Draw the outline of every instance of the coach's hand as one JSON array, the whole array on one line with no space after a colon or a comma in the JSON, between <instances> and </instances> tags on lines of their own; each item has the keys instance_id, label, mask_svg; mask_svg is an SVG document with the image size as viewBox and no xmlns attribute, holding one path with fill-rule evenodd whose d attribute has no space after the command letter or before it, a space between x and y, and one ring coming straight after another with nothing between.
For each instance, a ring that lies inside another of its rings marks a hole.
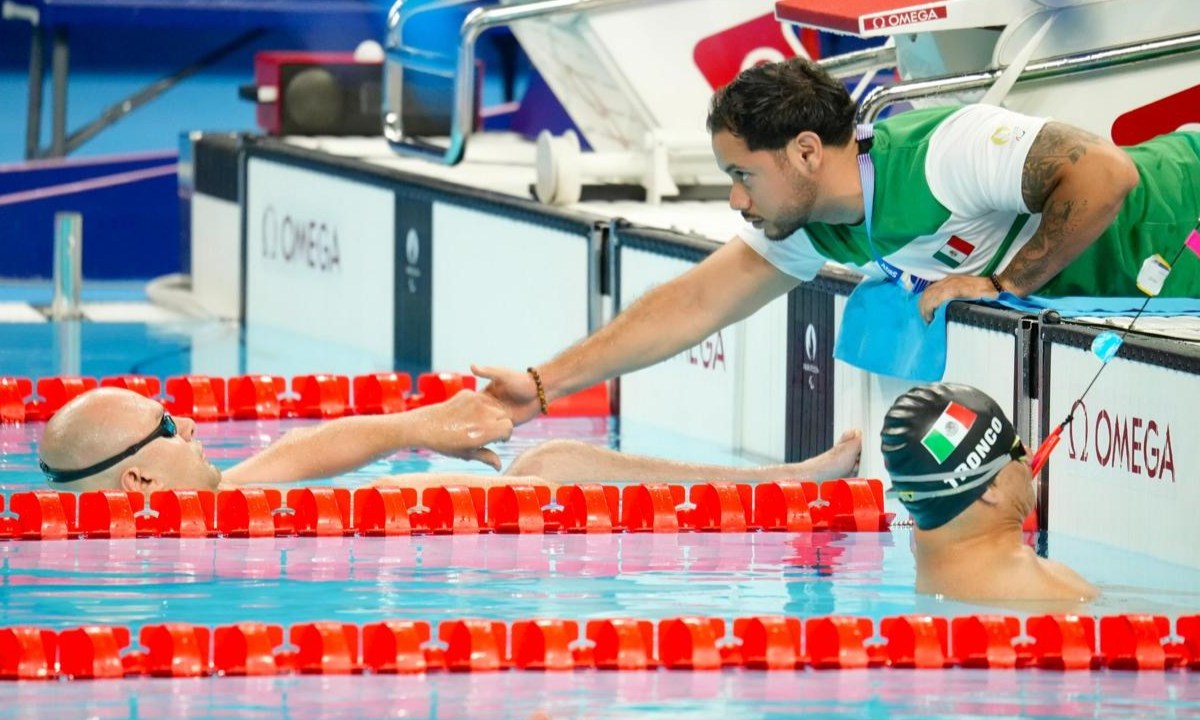
<instances>
[{"instance_id":1,"label":"coach's hand","mask_svg":"<svg viewBox=\"0 0 1200 720\"><path fill-rule=\"evenodd\" d=\"M989 278L967 275L950 276L930 284L922 293L919 300L919 307L922 316L927 323L931 321L937 308L949 301L958 300L993 299L999 296Z\"/></svg>"},{"instance_id":2,"label":"coach's hand","mask_svg":"<svg viewBox=\"0 0 1200 720\"><path fill-rule=\"evenodd\" d=\"M489 382L482 392L505 406L513 423L519 425L529 421L539 414L541 407L536 384L529 372L506 368L471 365L472 374Z\"/></svg>"}]
</instances>

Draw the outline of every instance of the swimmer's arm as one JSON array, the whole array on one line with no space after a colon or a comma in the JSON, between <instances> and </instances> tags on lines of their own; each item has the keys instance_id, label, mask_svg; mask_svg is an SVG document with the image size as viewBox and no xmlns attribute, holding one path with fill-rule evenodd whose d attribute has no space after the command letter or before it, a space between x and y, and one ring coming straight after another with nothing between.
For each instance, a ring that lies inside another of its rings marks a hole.
<instances>
[{"instance_id":1,"label":"swimmer's arm","mask_svg":"<svg viewBox=\"0 0 1200 720\"><path fill-rule=\"evenodd\" d=\"M1127 153L1110 142L1076 127L1052 121L1047 123L1038 134L1025 161L1022 176L1022 192L1025 203L1030 211L1041 214L1040 224L1036 232L998 276L1005 290L1024 296L1036 292L1089 247L1114 220L1128 194L1139 182L1138 172Z\"/></svg>"},{"instance_id":2,"label":"swimmer's arm","mask_svg":"<svg viewBox=\"0 0 1200 720\"><path fill-rule=\"evenodd\" d=\"M503 407L495 401L475 392L463 392L442 403L398 414L340 418L316 425L292 430L266 449L223 473L224 482L240 485L276 482L290 482L335 476L350 471L406 448L424 448L455 457L478 460L499 469L499 458L483 445L499 440L507 440L513 427Z\"/></svg>"},{"instance_id":3,"label":"swimmer's arm","mask_svg":"<svg viewBox=\"0 0 1200 720\"><path fill-rule=\"evenodd\" d=\"M655 364L701 342L716 331L753 313L770 301L794 288L800 281L778 270L741 239L736 237L688 272L646 293L603 328L538 368L548 402L602 381ZM484 391L506 403L516 423L528 421L539 412L535 382L526 372L501 368L475 368L477 374L492 382Z\"/></svg>"}]
</instances>

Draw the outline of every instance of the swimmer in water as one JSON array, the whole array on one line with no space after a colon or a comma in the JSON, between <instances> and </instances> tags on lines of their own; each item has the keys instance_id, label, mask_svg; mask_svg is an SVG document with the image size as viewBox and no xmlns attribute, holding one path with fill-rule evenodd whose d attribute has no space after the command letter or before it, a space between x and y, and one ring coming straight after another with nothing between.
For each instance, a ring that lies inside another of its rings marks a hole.
<instances>
[{"instance_id":1,"label":"swimmer in water","mask_svg":"<svg viewBox=\"0 0 1200 720\"><path fill-rule=\"evenodd\" d=\"M484 394L466 390L441 403L397 414L345 417L291 430L262 451L222 472L207 460L193 420L169 416L159 402L125 389L101 388L84 393L68 403L47 422L39 447L41 469L50 487L77 492L110 489L144 493L172 489L217 489L334 477L404 449L420 448L501 468L500 458L486 445L510 438L513 425L503 404ZM852 475L858 463L861 440L859 431L848 431L831 450L799 463L741 468L686 463L624 454L576 441L554 440L530 449L513 461L502 478L468 473L406 474L379 478L373 484L421 488L451 484L488 487L519 482L549 485L578 482L767 481L798 478L820 480Z\"/></svg>"},{"instance_id":2,"label":"swimmer in water","mask_svg":"<svg viewBox=\"0 0 1200 720\"><path fill-rule=\"evenodd\" d=\"M1034 507L1033 477L1026 458L1028 454L1007 417L994 400L976 388L958 384L940 383L915 387L899 397L886 414L881 433L883 460L891 481L888 495L899 499L915 521L914 546L918 592L971 601L1048 601L1086 602L1098 596L1098 590L1067 566L1038 556L1023 540L1023 522Z\"/></svg>"}]
</instances>

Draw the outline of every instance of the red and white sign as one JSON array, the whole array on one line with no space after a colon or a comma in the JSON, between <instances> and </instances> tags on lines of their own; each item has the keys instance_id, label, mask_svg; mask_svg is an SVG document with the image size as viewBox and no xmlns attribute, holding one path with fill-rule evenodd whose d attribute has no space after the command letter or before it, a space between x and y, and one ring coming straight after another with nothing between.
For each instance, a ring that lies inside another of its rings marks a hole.
<instances>
[{"instance_id":1,"label":"red and white sign","mask_svg":"<svg viewBox=\"0 0 1200 720\"><path fill-rule=\"evenodd\" d=\"M1113 123L1111 134L1113 140L1116 144L1124 146L1134 145L1159 135L1171 132L1190 125L1200 125L1200 84L1130 110L1120 115Z\"/></svg>"},{"instance_id":2,"label":"red and white sign","mask_svg":"<svg viewBox=\"0 0 1200 720\"><path fill-rule=\"evenodd\" d=\"M1165 367L1118 358L1112 361L1081 405L1077 400L1097 366L1096 356L1084 349L1052 344L1048 350L1051 367L1047 401L1051 422L1057 423L1070 413L1073 417L1049 463L1049 530L1200 568L1200 526L1194 520L1194 508L1200 505L1200 485L1192 469L1195 464L1195 443L1188 442L1196 404L1200 399L1200 376Z\"/></svg>"},{"instance_id":3,"label":"red and white sign","mask_svg":"<svg viewBox=\"0 0 1200 720\"><path fill-rule=\"evenodd\" d=\"M781 25L772 14L768 13L701 39L695 46L693 56L696 66L713 89L719 88L730 82L741 70L763 63L776 62L799 55L814 58L819 57L819 43L816 31L811 29L801 30L799 40L792 34L797 28Z\"/></svg>"}]
</instances>

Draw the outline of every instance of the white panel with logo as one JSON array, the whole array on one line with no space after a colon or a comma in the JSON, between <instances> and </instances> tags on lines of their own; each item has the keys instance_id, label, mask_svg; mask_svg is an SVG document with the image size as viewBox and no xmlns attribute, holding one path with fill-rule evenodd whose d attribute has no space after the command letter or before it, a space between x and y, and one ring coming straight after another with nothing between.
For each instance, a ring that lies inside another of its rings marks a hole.
<instances>
[{"instance_id":1,"label":"white panel with logo","mask_svg":"<svg viewBox=\"0 0 1200 720\"><path fill-rule=\"evenodd\" d=\"M744 332L744 323L720 331L700 343L656 365L622 377L620 387L620 415L622 423L629 421L669 429L680 434L709 441L725 451L735 449L740 419L735 395L737 386L737 364L736 351ZM681 274L694 266L693 262L625 247L621 249L620 274L622 310L628 307L645 292Z\"/></svg>"},{"instance_id":2,"label":"white panel with logo","mask_svg":"<svg viewBox=\"0 0 1200 720\"><path fill-rule=\"evenodd\" d=\"M747 323L743 322L719 331L700 343L656 365L622 377L620 383L620 415L622 426L644 424L710 443L715 451L737 451L742 438L743 406L738 394L746 364L741 351L747 337ZM676 277L694 266L692 261L626 247L621 248L620 271L621 309L627 308L647 291ZM628 451L662 454L662 448L622 448ZM783 396L783 383L779 382L779 393Z\"/></svg>"},{"instance_id":3,"label":"white panel with logo","mask_svg":"<svg viewBox=\"0 0 1200 720\"><path fill-rule=\"evenodd\" d=\"M1049 463L1049 530L1136 551L1192 567L1200 567L1200 527L1195 516L1200 504L1200 479L1193 470L1197 446L1187 440L1195 426L1195 409L1200 403L1200 378L1193 374L1116 358L1074 412L1074 417ZM1051 378L1049 419L1056 424L1064 419L1098 365L1098 359L1088 351L1054 343L1050 346Z\"/></svg>"},{"instance_id":4,"label":"white panel with logo","mask_svg":"<svg viewBox=\"0 0 1200 720\"><path fill-rule=\"evenodd\" d=\"M190 225L191 231L191 268L193 297L207 312L224 319L239 319L241 308L241 257L239 241L241 230L241 211L238 203L196 192L192 196Z\"/></svg>"},{"instance_id":5,"label":"white panel with logo","mask_svg":"<svg viewBox=\"0 0 1200 720\"><path fill-rule=\"evenodd\" d=\"M280 373L294 366L296 374L323 371L350 373L389 369L393 360L393 315L395 200L390 190L252 156L247 162L246 287L247 350L250 356L249 371L258 372L256 360ZM338 367L320 367L320 357L337 358Z\"/></svg>"},{"instance_id":6,"label":"white panel with logo","mask_svg":"<svg viewBox=\"0 0 1200 720\"><path fill-rule=\"evenodd\" d=\"M471 363L521 367L543 361L587 335L590 237L438 201L433 208L433 287L432 306L433 327L432 366L440 370L466 371Z\"/></svg>"},{"instance_id":7,"label":"white panel with logo","mask_svg":"<svg viewBox=\"0 0 1200 720\"><path fill-rule=\"evenodd\" d=\"M788 300L786 295L773 301L741 323L744 327L744 341L741 345L740 365L742 373L739 383L738 399L740 403L741 421L736 428L740 434L734 438L738 449L772 462L783 462L786 452ZM816 346L816 332L810 328L809 339L805 344L805 363L815 369L814 360L818 351L829 351Z\"/></svg>"}]
</instances>

